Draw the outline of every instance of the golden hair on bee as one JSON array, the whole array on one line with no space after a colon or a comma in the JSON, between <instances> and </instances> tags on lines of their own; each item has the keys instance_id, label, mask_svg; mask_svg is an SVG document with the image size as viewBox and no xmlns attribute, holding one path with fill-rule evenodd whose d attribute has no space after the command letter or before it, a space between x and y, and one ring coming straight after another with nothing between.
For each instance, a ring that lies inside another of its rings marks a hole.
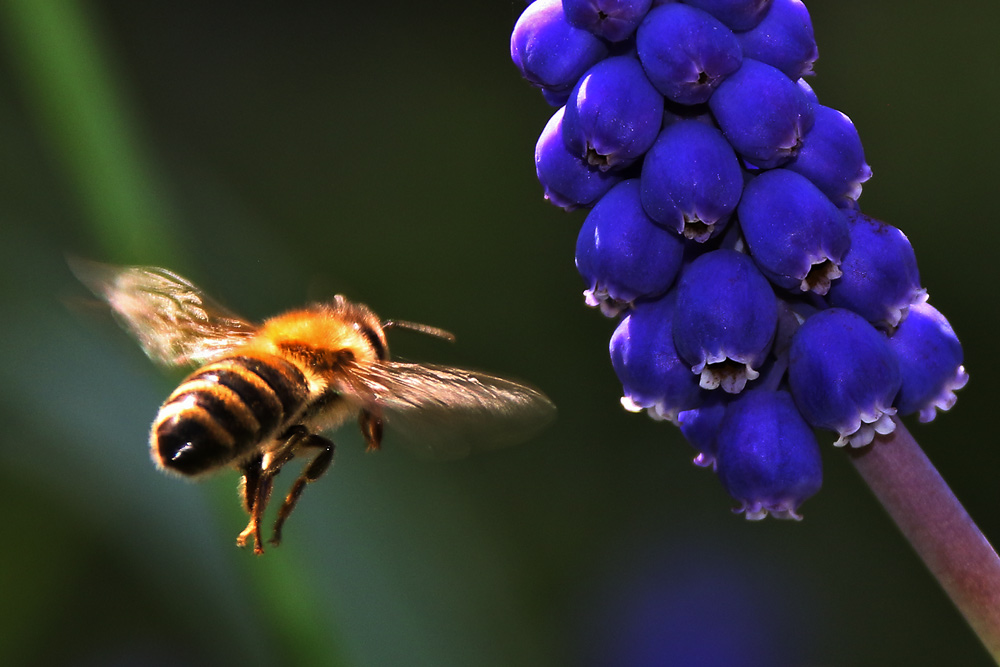
<instances>
[{"instance_id":1,"label":"golden hair on bee","mask_svg":"<svg viewBox=\"0 0 1000 667\"><path fill-rule=\"evenodd\" d=\"M511 444L532 436L554 416L554 406L545 395L526 385L489 374L445 366L390 361L386 329L403 328L451 340L452 334L431 326L396 320L381 321L371 309L338 295L329 301L286 312L255 325L217 304L191 282L164 268L138 266L118 267L72 259L71 267L80 280L109 305L112 312L153 361L169 366L192 365L196 367L165 400L153 422L150 435L151 456L158 467L168 473L197 478L231 466L241 472L240 492L250 520L236 541L242 547L253 537L255 553L263 553L262 524L276 475L292 458L310 456L277 512L270 543L279 545L284 524L307 485L322 476L333 462L335 443L320 434L356 417L368 450L380 449L385 422L419 435L418 451L447 459L480 449Z\"/></svg>"}]
</instances>

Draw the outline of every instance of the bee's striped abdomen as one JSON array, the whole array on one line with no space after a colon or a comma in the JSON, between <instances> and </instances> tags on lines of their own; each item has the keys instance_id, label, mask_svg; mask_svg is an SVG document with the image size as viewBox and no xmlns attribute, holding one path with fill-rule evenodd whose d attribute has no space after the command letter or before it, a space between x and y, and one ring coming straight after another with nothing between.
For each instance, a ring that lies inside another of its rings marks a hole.
<instances>
[{"instance_id":1,"label":"bee's striped abdomen","mask_svg":"<svg viewBox=\"0 0 1000 667\"><path fill-rule=\"evenodd\" d=\"M197 475L239 460L263 441L272 437L300 412L307 398L306 380L299 368L279 357L233 356L204 366L185 379L162 406L152 428L151 443L154 458L165 468L187 475Z\"/></svg>"}]
</instances>

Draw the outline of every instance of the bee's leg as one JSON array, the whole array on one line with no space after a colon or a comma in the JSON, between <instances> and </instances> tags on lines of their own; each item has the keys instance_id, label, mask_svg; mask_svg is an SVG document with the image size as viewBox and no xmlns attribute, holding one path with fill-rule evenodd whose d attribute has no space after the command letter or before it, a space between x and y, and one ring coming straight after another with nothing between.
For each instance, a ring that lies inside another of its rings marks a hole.
<instances>
[{"instance_id":1,"label":"bee's leg","mask_svg":"<svg viewBox=\"0 0 1000 667\"><path fill-rule=\"evenodd\" d=\"M275 546L280 545L282 529L284 523L293 510L306 485L320 478L327 470L333 462L335 445L332 441L317 435L309 435L296 444L297 448L310 448L320 449L319 453L308 463L295 481L278 512L271 543Z\"/></svg>"},{"instance_id":2,"label":"bee's leg","mask_svg":"<svg viewBox=\"0 0 1000 667\"><path fill-rule=\"evenodd\" d=\"M250 459L240 467L243 474L239 486L239 490L244 506L250 517L247 527L238 535L237 546L245 548L248 538L252 535L259 533L259 523L263 508L267 504L269 489L265 492L263 499L260 495L262 489L263 467L263 454L259 454ZM255 510L260 505L259 512Z\"/></svg>"},{"instance_id":3,"label":"bee's leg","mask_svg":"<svg viewBox=\"0 0 1000 667\"><path fill-rule=\"evenodd\" d=\"M359 419L359 423L362 434L367 444L366 451L374 451L379 450L383 432L383 421L380 415L370 411L364 410L360 413Z\"/></svg>"},{"instance_id":4,"label":"bee's leg","mask_svg":"<svg viewBox=\"0 0 1000 667\"><path fill-rule=\"evenodd\" d=\"M280 471L284 464L293 458L296 447L301 440L310 434L303 426L296 426L289 429L284 435L285 441L276 449L259 458L260 463L257 472L247 478L245 484L254 484L254 495L246 497L248 505L251 498L249 523L237 538L237 545L241 547L245 546L249 537L254 535L254 552L259 555L264 552L261 525L273 486L273 479Z\"/></svg>"},{"instance_id":5,"label":"bee's leg","mask_svg":"<svg viewBox=\"0 0 1000 667\"><path fill-rule=\"evenodd\" d=\"M262 464L262 455L257 455L249 460L240 467L242 474L239 486L239 492L245 508L248 513L252 513L253 508L260 479Z\"/></svg>"}]
</instances>

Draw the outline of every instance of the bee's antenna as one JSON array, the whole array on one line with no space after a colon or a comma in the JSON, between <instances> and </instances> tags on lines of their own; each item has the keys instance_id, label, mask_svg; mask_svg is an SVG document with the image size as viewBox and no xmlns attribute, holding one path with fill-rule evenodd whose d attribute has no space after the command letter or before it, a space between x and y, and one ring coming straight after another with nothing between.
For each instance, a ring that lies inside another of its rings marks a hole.
<instances>
[{"instance_id":1,"label":"bee's antenna","mask_svg":"<svg viewBox=\"0 0 1000 667\"><path fill-rule=\"evenodd\" d=\"M456 338L453 334L443 329L423 324L400 320L386 320L382 322L382 329L398 328L415 331L444 339L450 342L454 342Z\"/></svg>"}]
</instances>

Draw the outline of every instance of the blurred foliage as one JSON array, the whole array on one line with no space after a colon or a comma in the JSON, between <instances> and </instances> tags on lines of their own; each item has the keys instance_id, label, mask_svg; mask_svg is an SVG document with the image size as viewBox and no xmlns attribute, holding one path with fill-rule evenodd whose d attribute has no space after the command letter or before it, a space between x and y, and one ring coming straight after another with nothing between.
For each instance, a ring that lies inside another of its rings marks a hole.
<instances>
[{"instance_id":1,"label":"blurred foliage","mask_svg":"<svg viewBox=\"0 0 1000 667\"><path fill-rule=\"evenodd\" d=\"M533 142L550 111L507 62L509 30L524 4L509 3L296 3L93 0L3 0L0 4L0 146L0 299L2 303L0 494L8 521L0 561L0 659L4 664L685 665L986 665L989 659L839 452L827 447L825 490L804 506L804 522L750 524L729 514L731 502L671 428L622 411L606 350L612 324L583 307L572 255L581 213L567 215L543 203L532 169ZM157 371L124 334L92 313L64 263L67 252L106 261L170 265L254 319L341 291L385 315L443 326L459 335L453 347L399 331L391 340L398 356L487 369L526 379L547 391L560 408L560 420L532 443L452 463L422 463L392 449L367 456L356 433L342 429L335 469L307 491L280 547L259 559L232 546L243 523L231 473L195 485L164 477L151 466L145 447L148 424L179 375ZM821 56L814 85L822 100L854 118L876 173L861 199L866 211L902 228L916 246L925 286L962 338L972 379L953 412L913 431L989 537L1000 538L996 475L1000 461L989 424L997 308L979 300L992 281L993 205L999 83L989 76L1000 13L992 4L812 2Z\"/></svg>"}]
</instances>

